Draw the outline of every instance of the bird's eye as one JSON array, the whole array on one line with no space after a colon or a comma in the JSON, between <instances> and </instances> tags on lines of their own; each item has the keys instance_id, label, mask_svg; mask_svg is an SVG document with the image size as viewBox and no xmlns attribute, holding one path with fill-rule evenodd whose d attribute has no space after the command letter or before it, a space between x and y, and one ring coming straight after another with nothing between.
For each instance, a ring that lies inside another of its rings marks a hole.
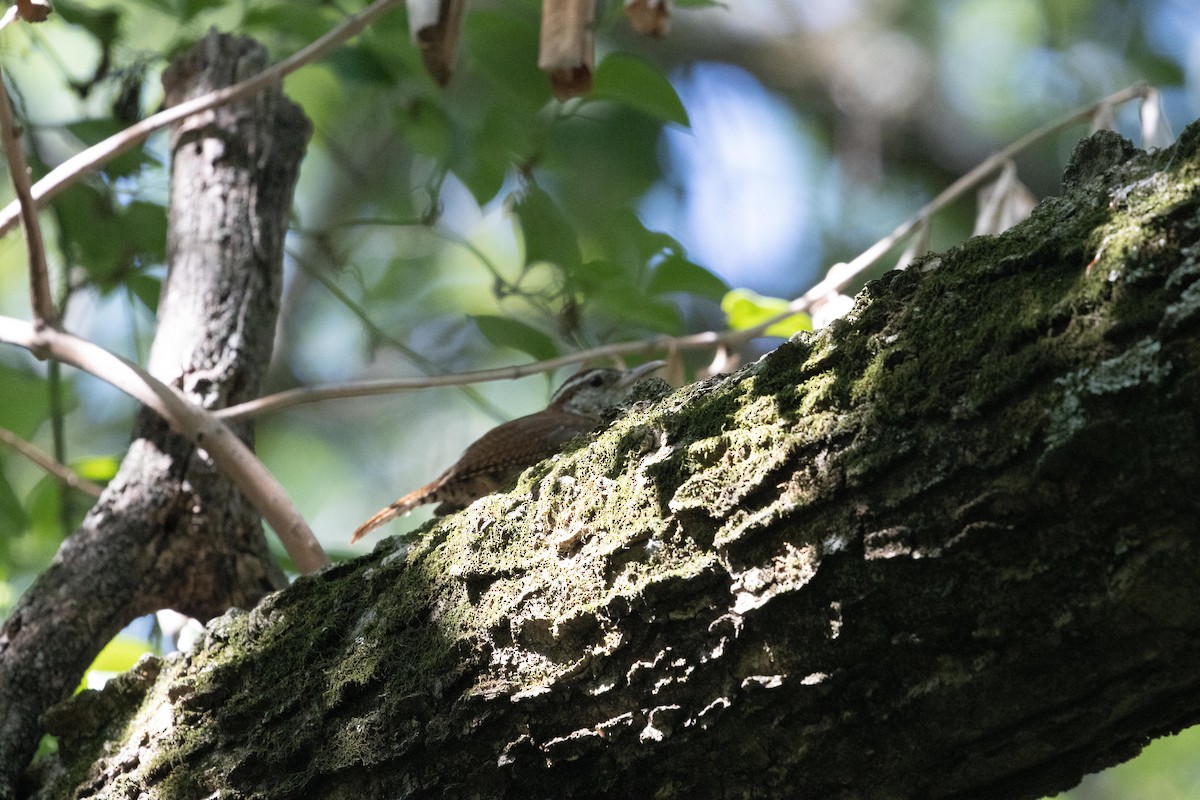
<instances>
[{"instance_id":1,"label":"bird's eye","mask_svg":"<svg viewBox=\"0 0 1200 800\"><path fill-rule=\"evenodd\" d=\"M593 387L599 388L603 383L603 376L599 374L595 374L589 381L589 385Z\"/></svg>"}]
</instances>

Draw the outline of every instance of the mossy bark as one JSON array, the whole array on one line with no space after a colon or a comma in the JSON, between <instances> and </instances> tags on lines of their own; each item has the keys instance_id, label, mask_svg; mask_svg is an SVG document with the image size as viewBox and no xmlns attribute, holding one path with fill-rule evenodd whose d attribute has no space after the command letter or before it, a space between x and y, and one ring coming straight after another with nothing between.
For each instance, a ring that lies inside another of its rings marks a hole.
<instances>
[{"instance_id":1,"label":"mossy bark","mask_svg":"<svg viewBox=\"0 0 1200 800\"><path fill-rule=\"evenodd\" d=\"M141 791L163 797L661 797L1032 798L1068 787L1084 774L1131 756L1148 740L1200 720L1200 428L1200 128L1193 126L1169 152L1138 154L1113 134L1097 134L1076 153L1061 196L1039 204L1031 219L999 237L981 237L870 284L848 317L815 337L793 340L747 368L638 405L593 442L527 472L512 493L494 495L420 533L411 545L389 539L370 555L298 581L253 609L216 619L193 655L149 663L102 695L86 695L60 711L61 758L86 766L88 777L73 787L47 786L42 796L108 797Z\"/></svg>"}]
</instances>

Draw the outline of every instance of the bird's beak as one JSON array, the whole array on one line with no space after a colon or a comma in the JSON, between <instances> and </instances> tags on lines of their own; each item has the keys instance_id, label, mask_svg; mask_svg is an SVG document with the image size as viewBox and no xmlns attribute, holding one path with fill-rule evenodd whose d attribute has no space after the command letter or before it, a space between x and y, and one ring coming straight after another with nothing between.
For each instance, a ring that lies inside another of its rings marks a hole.
<instances>
[{"instance_id":1,"label":"bird's beak","mask_svg":"<svg viewBox=\"0 0 1200 800\"><path fill-rule=\"evenodd\" d=\"M661 368L665 366L667 362L660 360L654 360L642 364L627 371L621 378L618 385L621 387L626 387L631 385L642 378L651 374Z\"/></svg>"}]
</instances>

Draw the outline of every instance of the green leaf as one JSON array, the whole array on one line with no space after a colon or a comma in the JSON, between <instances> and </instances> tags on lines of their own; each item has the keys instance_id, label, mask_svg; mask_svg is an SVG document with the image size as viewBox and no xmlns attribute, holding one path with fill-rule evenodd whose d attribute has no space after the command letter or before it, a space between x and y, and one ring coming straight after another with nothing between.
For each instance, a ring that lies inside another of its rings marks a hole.
<instances>
[{"instance_id":1,"label":"green leaf","mask_svg":"<svg viewBox=\"0 0 1200 800\"><path fill-rule=\"evenodd\" d=\"M551 96L549 81L536 65L536 56L539 46L539 32L534 18L520 16L512 11L474 10L466 16L464 27L464 43L461 49L466 55L468 69L480 75L504 96L498 100L516 104L527 113L535 112L549 101Z\"/></svg>"},{"instance_id":2,"label":"green leaf","mask_svg":"<svg viewBox=\"0 0 1200 800\"><path fill-rule=\"evenodd\" d=\"M129 669L145 654L151 651L146 641L124 634L119 634L110 641L96 657L90 668L113 672L123 672Z\"/></svg>"},{"instance_id":3,"label":"green leaf","mask_svg":"<svg viewBox=\"0 0 1200 800\"><path fill-rule=\"evenodd\" d=\"M514 210L519 220L524 239L526 264L547 261L569 271L579 267L582 257L576 233L564 215L547 193L535 186L529 186L517 200Z\"/></svg>"},{"instance_id":4,"label":"green leaf","mask_svg":"<svg viewBox=\"0 0 1200 800\"><path fill-rule=\"evenodd\" d=\"M120 465L120 460L112 456L94 456L75 460L72 465L73 470L81 477L97 483L108 483L116 474Z\"/></svg>"},{"instance_id":5,"label":"green leaf","mask_svg":"<svg viewBox=\"0 0 1200 800\"><path fill-rule=\"evenodd\" d=\"M728 286L719 278L704 268L678 255L669 255L656 266L650 280L648 291L654 295L669 292L683 292L716 300L722 300L729 291Z\"/></svg>"},{"instance_id":6,"label":"green leaf","mask_svg":"<svg viewBox=\"0 0 1200 800\"><path fill-rule=\"evenodd\" d=\"M676 240L668 234L656 231L652 231L642 226L639 219L637 228L632 233L631 238L637 246L641 263L650 264L657 256L665 255L683 257L684 247Z\"/></svg>"},{"instance_id":7,"label":"green leaf","mask_svg":"<svg viewBox=\"0 0 1200 800\"><path fill-rule=\"evenodd\" d=\"M333 67L324 63L318 63L285 78L284 87L287 96L302 107L313 123L317 138L321 138L323 130L334 128L346 118L346 96Z\"/></svg>"},{"instance_id":8,"label":"green leaf","mask_svg":"<svg viewBox=\"0 0 1200 800\"><path fill-rule=\"evenodd\" d=\"M662 121L673 122L686 127L690 124L685 108L671 84L663 74L642 60L624 53L610 53L598 66L589 98L614 100L634 108Z\"/></svg>"},{"instance_id":9,"label":"green leaf","mask_svg":"<svg viewBox=\"0 0 1200 800\"><path fill-rule=\"evenodd\" d=\"M111 118L84 120L67 125L67 130L87 146L92 146L124 129L124 125ZM143 147L136 147L105 163L102 168L105 174L111 177L123 177L136 174L145 166L158 164L157 160L149 156Z\"/></svg>"},{"instance_id":10,"label":"green leaf","mask_svg":"<svg viewBox=\"0 0 1200 800\"><path fill-rule=\"evenodd\" d=\"M116 273L120 255L119 237L113 235L115 216L109 196L86 184L77 183L64 191L52 205L57 217L63 247L69 261L84 268L92 279L103 286L111 282Z\"/></svg>"},{"instance_id":11,"label":"green leaf","mask_svg":"<svg viewBox=\"0 0 1200 800\"><path fill-rule=\"evenodd\" d=\"M441 104L428 97L419 96L413 98L405 107L397 111L396 116L397 127L402 133L404 139L414 151L427 155L441 162L445 162L449 154L451 139L450 122Z\"/></svg>"},{"instance_id":12,"label":"green leaf","mask_svg":"<svg viewBox=\"0 0 1200 800\"><path fill-rule=\"evenodd\" d=\"M127 289L145 305L152 313L156 313L162 286L162 281L159 277L145 273L138 273L128 277L125 282Z\"/></svg>"},{"instance_id":13,"label":"green leaf","mask_svg":"<svg viewBox=\"0 0 1200 800\"><path fill-rule=\"evenodd\" d=\"M571 273L577 285L585 294L606 291L614 293L637 293L637 289L629 269L617 262L597 259L587 262Z\"/></svg>"},{"instance_id":14,"label":"green leaf","mask_svg":"<svg viewBox=\"0 0 1200 800\"><path fill-rule=\"evenodd\" d=\"M663 174L659 153L659 142L663 127L661 121L627 105L605 101L584 106L579 113L555 120L551 126L548 147L539 155L538 166L554 173L561 181L561 195L579 219L593 220L609 215L613 209L635 205ZM521 152L529 151L530 145L526 144Z\"/></svg>"},{"instance_id":15,"label":"green leaf","mask_svg":"<svg viewBox=\"0 0 1200 800\"><path fill-rule=\"evenodd\" d=\"M624 327L635 325L645 330L672 335L681 334L683 327L682 319L677 305L634 291L622 291L618 289L606 289L590 296L585 302L585 308L594 308L602 310L610 318L624 322Z\"/></svg>"},{"instance_id":16,"label":"green leaf","mask_svg":"<svg viewBox=\"0 0 1200 800\"><path fill-rule=\"evenodd\" d=\"M28 518L20 501L12 487L5 476L0 473L0 525L5 532L5 536L0 536L0 577L6 571L6 567L9 561L9 543L18 532L24 531L28 523ZM0 596L0 616L5 608L4 598Z\"/></svg>"},{"instance_id":17,"label":"green leaf","mask_svg":"<svg viewBox=\"0 0 1200 800\"><path fill-rule=\"evenodd\" d=\"M178 0L142 0L149 6L158 10L171 17L179 16L182 12Z\"/></svg>"},{"instance_id":18,"label":"green leaf","mask_svg":"<svg viewBox=\"0 0 1200 800\"><path fill-rule=\"evenodd\" d=\"M39 427L50 415L48 400L48 383L46 379L26 371L0 365L0 424L22 438L30 439ZM69 385L63 384L69 395L63 399L72 406L76 403L74 395L69 393Z\"/></svg>"},{"instance_id":19,"label":"green leaf","mask_svg":"<svg viewBox=\"0 0 1200 800\"><path fill-rule=\"evenodd\" d=\"M273 43L282 39L290 43L308 43L328 32L331 26L330 15L331 9L325 9L309 4L299 10L294 2L280 5L270 6L250 5L243 18L241 33L254 36L266 42L268 35Z\"/></svg>"},{"instance_id":20,"label":"green leaf","mask_svg":"<svg viewBox=\"0 0 1200 800\"><path fill-rule=\"evenodd\" d=\"M485 337L493 344L499 347L507 347L526 353L539 362L558 356L558 349L550 336L531 326L508 317L489 315L473 315L471 319Z\"/></svg>"},{"instance_id":21,"label":"green leaf","mask_svg":"<svg viewBox=\"0 0 1200 800\"><path fill-rule=\"evenodd\" d=\"M525 161L543 138L549 121L544 118L550 97L548 80L537 68L538 29L536 17L514 8L503 12L474 10L466 16L460 66L448 89L434 92L435 101L443 104L452 125L450 168L467 186L482 206L496 198L507 175L515 163Z\"/></svg>"},{"instance_id":22,"label":"green leaf","mask_svg":"<svg viewBox=\"0 0 1200 800\"><path fill-rule=\"evenodd\" d=\"M111 7L98 9L89 8L71 0L54 0L54 10L63 20L73 26L81 27L94 35L102 46L108 46L119 37L121 14Z\"/></svg>"},{"instance_id":23,"label":"green leaf","mask_svg":"<svg viewBox=\"0 0 1200 800\"><path fill-rule=\"evenodd\" d=\"M600 310L606 317L650 331L677 335L682 329L682 320L678 309L675 304L652 296L639 288L629 270L620 263L603 260L594 260L588 262L572 273L585 314Z\"/></svg>"},{"instance_id":24,"label":"green leaf","mask_svg":"<svg viewBox=\"0 0 1200 800\"><path fill-rule=\"evenodd\" d=\"M136 201L123 206L115 205L111 193L79 182L62 193L52 206L59 223L60 239L65 255L72 265L82 266L92 281L104 292L112 291L120 282L144 267L162 262L165 257L166 229L166 208L156 204Z\"/></svg>"},{"instance_id":25,"label":"green leaf","mask_svg":"<svg viewBox=\"0 0 1200 800\"><path fill-rule=\"evenodd\" d=\"M45 545L56 544L78 526L94 499L74 492L62 484L56 477L45 475L38 480L25 498L25 508L28 515L27 534L31 536L30 542L39 542ZM71 511L65 524L62 519L62 509L65 502Z\"/></svg>"},{"instance_id":26,"label":"green leaf","mask_svg":"<svg viewBox=\"0 0 1200 800\"><path fill-rule=\"evenodd\" d=\"M504 180L513 161L515 153L528 141L529 127L508 109L498 105L488 110L483 122L471 138L453 139L452 164L454 170L471 192L476 201L482 206L491 201L502 189Z\"/></svg>"},{"instance_id":27,"label":"green leaf","mask_svg":"<svg viewBox=\"0 0 1200 800\"><path fill-rule=\"evenodd\" d=\"M131 669L142 656L154 652L146 641L124 634L119 634L105 646L85 673L79 688L97 688L108 679Z\"/></svg>"},{"instance_id":28,"label":"green leaf","mask_svg":"<svg viewBox=\"0 0 1200 800\"><path fill-rule=\"evenodd\" d=\"M182 7L182 15L183 21L189 20L203 12L211 8L217 8L223 5L223 0L183 0Z\"/></svg>"},{"instance_id":29,"label":"green leaf","mask_svg":"<svg viewBox=\"0 0 1200 800\"><path fill-rule=\"evenodd\" d=\"M750 329L787 310L789 304L787 300L762 296L747 289L736 289L727 293L720 303L732 330ZM809 315L801 311L768 327L762 336L788 337L799 331L812 331L812 321Z\"/></svg>"},{"instance_id":30,"label":"green leaf","mask_svg":"<svg viewBox=\"0 0 1200 800\"><path fill-rule=\"evenodd\" d=\"M336 75L344 81L366 85L389 86L394 85L396 77L388 66L372 48L360 46L344 46L339 48L326 59Z\"/></svg>"},{"instance_id":31,"label":"green leaf","mask_svg":"<svg viewBox=\"0 0 1200 800\"><path fill-rule=\"evenodd\" d=\"M123 230L127 237L124 254L126 263L138 266L146 266L165 262L166 254L167 219L166 208L161 205L139 201L134 201L120 209L120 217Z\"/></svg>"}]
</instances>

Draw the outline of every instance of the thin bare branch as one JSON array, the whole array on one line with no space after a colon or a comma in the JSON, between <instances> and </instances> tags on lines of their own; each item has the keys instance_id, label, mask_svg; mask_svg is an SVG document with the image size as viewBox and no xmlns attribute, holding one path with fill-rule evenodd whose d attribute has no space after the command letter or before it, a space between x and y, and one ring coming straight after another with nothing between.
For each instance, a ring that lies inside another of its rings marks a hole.
<instances>
[{"instance_id":1,"label":"thin bare branch","mask_svg":"<svg viewBox=\"0 0 1200 800\"><path fill-rule=\"evenodd\" d=\"M380 342L394 349L426 374L438 374L443 372L436 364L381 328L371 319L366 310L354 300L331 278L324 271L294 251L289 251L289 255L297 266L306 274L321 283L330 294L359 320L366 329L373 343ZM459 385L459 389L477 408L498 421L504 421L508 417L502 410L469 385Z\"/></svg>"},{"instance_id":2,"label":"thin bare branch","mask_svg":"<svg viewBox=\"0 0 1200 800\"><path fill-rule=\"evenodd\" d=\"M31 298L35 330L48 326L58 326L58 317L51 294L48 268L37 208L32 196L28 169L20 142L20 133L15 120L2 72L0 72L0 136L11 179L17 198L16 202L27 245Z\"/></svg>"},{"instance_id":3,"label":"thin bare branch","mask_svg":"<svg viewBox=\"0 0 1200 800\"><path fill-rule=\"evenodd\" d=\"M990 157L956 181L911 217L850 262L833 265L823 280L789 304L788 309L749 329L704 332L680 337L659 336L637 341L611 344L539 362L509 367L419 378L371 381L292 389L216 411L216 415L225 419L242 419L301 405L329 400L379 395L424 388L516 379L603 357L738 345L761 335L771 326L800 312L807 312L836 295L854 279L948 204L981 183L1018 153L1043 138L1073 124L1091 119L1097 110L1146 96L1150 89L1144 82L1126 88L1032 131Z\"/></svg>"},{"instance_id":4,"label":"thin bare branch","mask_svg":"<svg viewBox=\"0 0 1200 800\"><path fill-rule=\"evenodd\" d=\"M302 572L311 572L328 564L328 558L305 521L280 484L242 441L220 420L206 410L191 403L176 390L158 380L138 366L92 343L56 329L35 330L31 323L0 315L0 341L31 349L38 344L53 358L81 369L114 386L153 410L165 419L175 431L205 450L219 469L229 476L273 528L292 560Z\"/></svg>"},{"instance_id":5,"label":"thin bare branch","mask_svg":"<svg viewBox=\"0 0 1200 800\"><path fill-rule=\"evenodd\" d=\"M585 362L636 354L662 352L671 347L682 349L708 349L723 343L740 343L750 338L745 331L727 331L722 333L706 332L681 337L661 336L643 340L610 344L537 362L513 366L426 377L354 382L292 389L215 411L215 416L229 420L244 419L301 405L329 400L380 395L425 388L457 386L465 384L517 379Z\"/></svg>"},{"instance_id":6,"label":"thin bare branch","mask_svg":"<svg viewBox=\"0 0 1200 800\"><path fill-rule=\"evenodd\" d=\"M81 176L134 147L153 133L185 117L208 110L275 83L301 67L319 59L341 44L359 33L388 10L400 4L403 0L377 0L368 7L290 57L239 83L201 96L159 112L75 155L52 170L32 187L33 199L40 206L77 181ZM0 211L0 236L11 230L19 215L19 206L15 201Z\"/></svg>"},{"instance_id":7,"label":"thin bare branch","mask_svg":"<svg viewBox=\"0 0 1200 800\"><path fill-rule=\"evenodd\" d=\"M1116 92L1088 106L1078 109L1027 134L989 157L953 183L907 220L850 262L832 266L825 278L791 303L787 311L762 323L754 330L760 332L779 321L799 312L808 310L823 296L840 291L858 275L873 265L895 245L904 239L936 213L967 192L975 188L1017 154L1041 139L1071 125L1091 120L1099 109L1147 96L1150 86L1142 82Z\"/></svg>"},{"instance_id":8,"label":"thin bare branch","mask_svg":"<svg viewBox=\"0 0 1200 800\"><path fill-rule=\"evenodd\" d=\"M0 427L0 441L69 487L98 498L103 487L76 474L73 470L57 461L49 454L7 429Z\"/></svg>"}]
</instances>

